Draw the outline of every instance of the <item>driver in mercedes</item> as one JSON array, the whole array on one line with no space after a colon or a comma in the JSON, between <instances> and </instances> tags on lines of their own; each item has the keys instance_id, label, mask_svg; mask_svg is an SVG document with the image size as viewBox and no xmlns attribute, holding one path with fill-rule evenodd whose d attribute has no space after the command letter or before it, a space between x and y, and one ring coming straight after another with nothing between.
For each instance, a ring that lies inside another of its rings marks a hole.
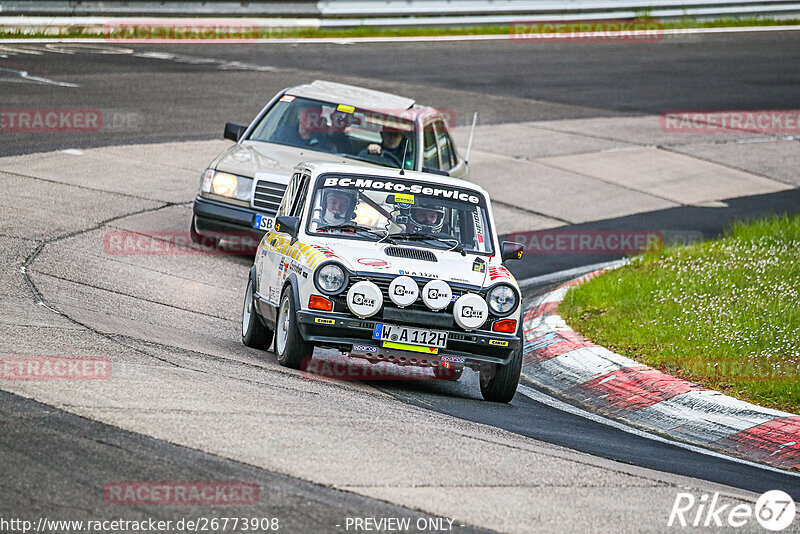
<instances>
[{"instance_id":1,"label":"driver in mercedes","mask_svg":"<svg viewBox=\"0 0 800 534\"><path fill-rule=\"evenodd\" d=\"M393 129L385 128L381 132L381 144L373 143L369 144L365 149L360 152L358 156L362 158L372 156L373 160L375 156L381 157L388 156L387 159L400 164L403 158L406 138L402 131Z\"/></svg>"}]
</instances>

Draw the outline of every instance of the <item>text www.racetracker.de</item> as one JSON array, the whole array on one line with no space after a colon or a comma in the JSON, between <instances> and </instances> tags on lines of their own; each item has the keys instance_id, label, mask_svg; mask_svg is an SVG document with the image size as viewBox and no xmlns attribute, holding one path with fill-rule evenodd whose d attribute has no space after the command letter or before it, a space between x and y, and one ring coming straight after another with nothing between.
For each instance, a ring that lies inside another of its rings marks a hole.
<instances>
[{"instance_id":1,"label":"text www.racetracker.de","mask_svg":"<svg viewBox=\"0 0 800 534\"><path fill-rule=\"evenodd\" d=\"M0 518L0 531L8 533L51 532L78 532L97 533L120 532L137 532L143 534L177 534L193 532L254 532L277 531L281 528L279 518L269 517L213 517L183 518L175 520L156 520L151 518L138 520L115 519L111 520L56 520L43 517L34 521L16 518L10 519Z\"/></svg>"}]
</instances>

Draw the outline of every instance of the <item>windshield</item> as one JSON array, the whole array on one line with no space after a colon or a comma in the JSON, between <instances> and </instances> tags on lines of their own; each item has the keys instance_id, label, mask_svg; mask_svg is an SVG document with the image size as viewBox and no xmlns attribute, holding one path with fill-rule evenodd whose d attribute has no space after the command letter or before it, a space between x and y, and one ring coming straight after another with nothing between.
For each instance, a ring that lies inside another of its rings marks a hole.
<instances>
[{"instance_id":1,"label":"windshield","mask_svg":"<svg viewBox=\"0 0 800 534\"><path fill-rule=\"evenodd\" d=\"M413 179L336 175L327 174L317 178L307 225L307 233L339 238L388 242L392 243L413 242L415 246L447 249L493 255L492 235L484 196L476 191L424 182L416 183Z\"/></svg>"},{"instance_id":2,"label":"windshield","mask_svg":"<svg viewBox=\"0 0 800 534\"><path fill-rule=\"evenodd\" d=\"M341 104L331 103L285 95L264 115L248 139L291 146L349 157L393 168L401 168L404 152L406 169L414 169L416 149L414 122L387 111L368 111Z\"/></svg>"}]
</instances>

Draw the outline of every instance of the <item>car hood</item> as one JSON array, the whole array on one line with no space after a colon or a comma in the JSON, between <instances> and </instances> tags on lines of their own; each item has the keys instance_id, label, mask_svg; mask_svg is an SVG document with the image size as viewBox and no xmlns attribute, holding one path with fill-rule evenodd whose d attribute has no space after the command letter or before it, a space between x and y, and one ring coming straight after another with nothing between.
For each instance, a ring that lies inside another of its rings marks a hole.
<instances>
[{"instance_id":1,"label":"car hood","mask_svg":"<svg viewBox=\"0 0 800 534\"><path fill-rule=\"evenodd\" d=\"M369 163L330 154L272 143L249 141L245 141L232 146L218 156L212 165L218 170L252 178L256 172L266 172L290 176L294 167L298 164L304 162L316 161L346 163L355 163L368 166L378 166Z\"/></svg>"},{"instance_id":2,"label":"car hood","mask_svg":"<svg viewBox=\"0 0 800 534\"><path fill-rule=\"evenodd\" d=\"M394 245L389 244L329 238L324 238L314 241L333 253L348 269L364 274L381 274L406 275L441 279L447 282L466 284L482 287L500 281L499 278L508 278L510 282L514 278L495 258L468 253L464 257L460 253L415 246L403 243ZM388 255L385 250L391 246L401 249L420 250L433 253L436 262Z\"/></svg>"}]
</instances>

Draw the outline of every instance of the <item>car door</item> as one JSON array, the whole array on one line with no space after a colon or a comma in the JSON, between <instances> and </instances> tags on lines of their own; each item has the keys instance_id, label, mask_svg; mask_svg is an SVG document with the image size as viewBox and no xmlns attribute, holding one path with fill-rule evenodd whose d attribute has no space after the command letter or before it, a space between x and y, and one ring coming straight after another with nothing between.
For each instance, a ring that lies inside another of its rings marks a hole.
<instances>
[{"instance_id":1,"label":"car door","mask_svg":"<svg viewBox=\"0 0 800 534\"><path fill-rule=\"evenodd\" d=\"M271 294L276 296L275 303L280 297L280 293L289 274L291 262L297 262L300 255L300 248L302 244L300 239L291 244L291 238L288 234L276 232L270 239L270 262L272 266L270 284ZM303 210L308 192L310 180L310 175L306 173L302 174L296 173L293 177L284 196L276 216L285 215L303 218Z\"/></svg>"},{"instance_id":2,"label":"car door","mask_svg":"<svg viewBox=\"0 0 800 534\"><path fill-rule=\"evenodd\" d=\"M433 122L436 134L436 140L442 166L441 170L445 170L453 177L460 178L464 178L468 171L466 162L459 158L455 146L443 120L439 118Z\"/></svg>"},{"instance_id":3,"label":"car door","mask_svg":"<svg viewBox=\"0 0 800 534\"><path fill-rule=\"evenodd\" d=\"M422 171L430 170L437 171L442 170L442 164L438 147L436 131L433 120L429 120L424 124L423 131Z\"/></svg>"},{"instance_id":4,"label":"car door","mask_svg":"<svg viewBox=\"0 0 800 534\"><path fill-rule=\"evenodd\" d=\"M263 296L273 305L277 306L284 278L285 280L283 262L286 251L289 247L290 237L286 234L281 233L273 231L266 235L266 251L262 266L259 272L259 288L268 288ZM276 213L276 217L290 214L298 193L301 179L301 173L295 173L290 180L280 204Z\"/></svg>"}]
</instances>

